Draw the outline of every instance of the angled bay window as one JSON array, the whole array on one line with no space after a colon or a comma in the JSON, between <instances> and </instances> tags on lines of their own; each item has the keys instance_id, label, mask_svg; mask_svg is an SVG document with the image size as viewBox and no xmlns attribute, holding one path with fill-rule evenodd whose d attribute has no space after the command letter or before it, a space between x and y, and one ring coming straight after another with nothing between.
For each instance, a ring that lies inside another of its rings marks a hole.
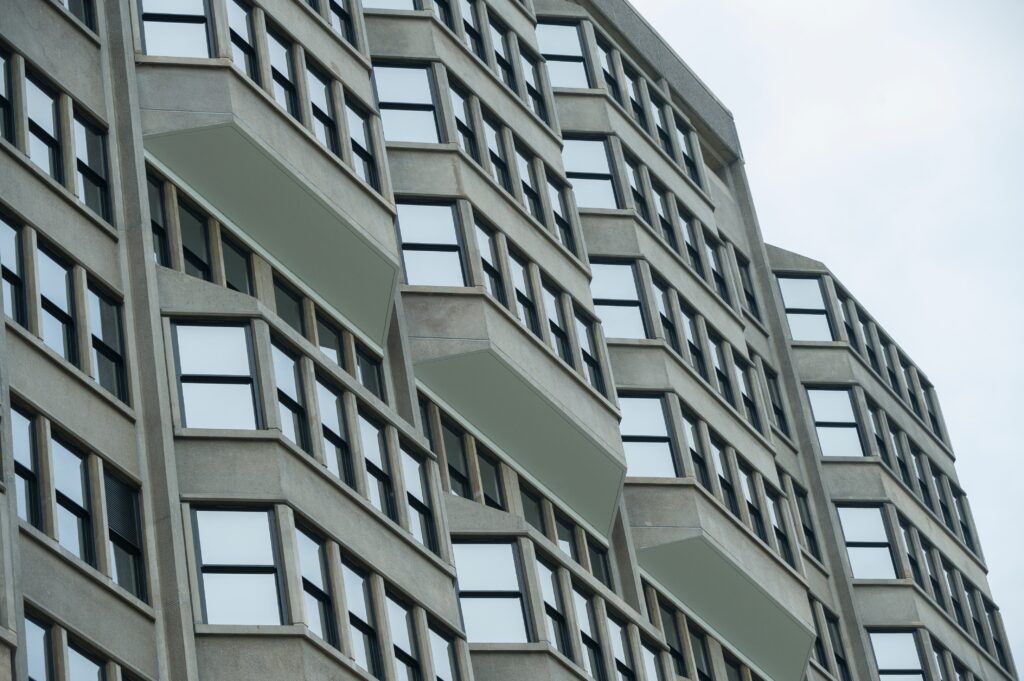
<instances>
[{"instance_id":1,"label":"angled bay window","mask_svg":"<svg viewBox=\"0 0 1024 681\"><path fill-rule=\"evenodd\" d=\"M202 0L141 0L143 46L146 54L164 56L206 58L210 57L210 40L208 34L208 20L206 3Z\"/></svg>"},{"instance_id":2,"label":"angled bay window","mask_svg":"<svg viewBox=\"0 0 1024 681\"><path fill-rule=\"evenodd\" d=\"M258 54L254 37L253 24L253 7L243 0L227 0L228 20L233 62L246 76L258 84L260 83Z\"/></svg>"},{"instance_id":3,"label":"angled bay window","mask_svg":"<svg viewBox=\"0 0 1024 681\"><path fill-rule=\"evenodd\" d=\"M479 164L480 159L475 122L469 96L464 87L455 84L450 77L449 95L456 124L456 139L461 149Z\"/></svg>"},{"instance_id":4,"label":"angled bay window","mask_svg":"<svg viewBox=\"0 0 1024 681\"><path fill-rule=\"evenodd\" d=\"M546 61L552 87L581 88L591 87L583 45L583 38L578 24L565 24L542 21L537 24L537 37L541 52Z\"/></svg>"},{"instance_id":5,"label":"angled bay window","mask_svg":"<svg viewBox=\"0 0 1024 681\"><path fill-rule=\"evenodd\" d=\"M518 551L513 543L466 543L457 541L452 544L458 577L458 593L463 622L468 640L472 643L524 643L529 641L525 604L521 583Z\"/></svg>"},{"instance_id":6,"label":"angled bay window","mask_svg":"<svg viewBox=\"0 0 1024 681\"><path fill-rule=\"evenodd\" d=\"M281 431L286 438L307 452L311 451L309 437L301 368L299 357L289 349L285 348L279 341L273 340L271 350L276 386L276 391Z\"/></svg>"},{"instance_id":7,"label":"angled bay window","mask_svg":"<svg viewBox=\"0 0 1024 681\"><path fill-rule=\"evenodd\" d=\"M778 281L788 322L793 339L799 341L835 341L831 322L826 308L824 295L820 278L778 276Z\"/></svg>"},{"instance_id":8,"label":"angled bay window","mask_svg":"<svg viewBox=\"0 0 1024 681\"><path fill-rule=\"evenodd\" d=\"M402 253L407 283L413 285L436 286L466 286L466 279L462 247L454 204L430 204L398 203L398 223L402 246Z\"/></svg>"},{"instance_id":9,"label":"angled bay window","mask_svg":"<svg viewBox=\"0 0 1024 681\"><path fill-rule=\"evenodd\" d=\"M620 205L616 190L609 151L606 139L591 139L565 138L563 149L563 159L567 177L572 185L577 205L581 208L618 209Z\"/></svg>"},{"instance_id":10,"label":"angled bay window","mask_svg":"<svg viewBox=\"0 0 1024 681\"><path fill-rule=\"evenodd\" d=\"M513 191L509 166L509 155L502 132L502 126L490 113L484 113L483 121L484 136L491 168L491 176L505 191L510 193Z\"/></svg>"},{"instance_id":11,"label":"angled bay window","mask_svg":"<svg viewBox=\"0 0 1024 681\"><path fill-rule=\"evenodd\" d=\"M524 257L510 250L509 261L512 283L514 288L517 317L532 333L540 337L541 333L537 313L537 304L533 286L530 276L528 263Z\"/></svg>"},{"instance_id":12,"label":"angled bay window","mask_svg":"<svg viewBox=\"0 0 1024 681\"><path fill-rule=\"evenodd\" d=\"M294 118L299 119L299 105L297 89L292 57L293 47L292 42L277 30L269 27L266 34L270 65L273 96L278 105Z\"/></svg>"},{"instance_id":13,"label":"angled bay window","mask_svg":"<svg viewBox=\"0 0 1024 681\"><path fill-rule=\"evenodd\" d=\"M41 337L46 345L63 358L78 367L79 361L77 347L77 322L74 310L74 279L72 266L61 258L48 252L44 247L40 246L37 255L37 271L41 319L40 324Z\"/></svg>"},{"instance_id":14,"label":"angled bay window","mask_svg":"<svg viewBox=\"0 0 1024 681\"><path fill-rule=\"evenodd\" d=\"M627 464L627 475L634 477L674 477L678 475L674 458L672 442L668 430L665 406L662 397L646 396L620 396L619 404L622 415L620 428Z\"/></svg>"},{"instance_id":15,"label":"angled bay window","mask_svg":"<svg viewBox=\"0 0 1024 681\"><path fill-rule=\"evenodd\" d=\"M377 93L385 140L392 142L438 143L440 139L435 110L432 79L429 67L419 66L396 66L374 65L373 77Z\"/></svg>"},{"instance_id":16,"label":"angled bay window","mask_svg":"<svg viewBox=\"0 0 1024 681\"><path fill-rule=\"evenodd\" d=\"M377 159L374 148L370 126L370 115L362 106L352 102L352 98L346 96L345 111L353 168L359 178L366 182L376 190L380 189L379 177L377 170Z\"/></svg>"},{"instance_id":17,"label":"angled bay window","mask_svg":"<svg viewBox=\"0 0 1024 681\"><path fill-rule=\"evenodd\" d=\"M808 388L807 393L810 401L820 447L823 456L864 456L865 452L854 407L853 396L849 389L836 389Z\"/></svg>"},{"instance_id":18,"label":"angled bay window","mask_svg":"<svg viewBox=\"0 0 1024 681\"><path fill-rule=\"evenodd\" d=\"M571 345L569 337L569 329L566 323L561 303L562 291L550 283L546 281L542 286L542 299L548 324L551 347L560 358L570 366L574 365Z\"/></svg>"},{"instance_id":19,"label":"angled bay window","mask_svg":"<svg viewBox=\"0 0 1024 681\"><path fill-rule=\"evenodd\" d=\"M64 175L58 93L41 78L28 72L25 83L25 95L27 103L28 121L28 154L33 163L58 182L62 182Z\"/></svg>"},{"instance_id":20,"label":"angled bay window","mask_svg":"<svg viewBox=\"0 0 1024 681\"><path fill-rule=\"evenodd\" d=\"M603 325L605 336L611 338L646 338L647 334L634 267L631 263L598 263L591 263L592 280L591 287L595 309Z\"/></svg>"},{"instance_id":21,"label":"angled bay window","mask_svg":"<svg viewBox=\"0 0 1024 681\"><path fill-rule=\"evenodd\" d=\"M408 511L410 533L423 545L432 551L437 549L436 532L428 479L427 464L422 457L409 451L409 448L403 445L400 451Z\"/></svg>"},{"instance_id":22,"label":"angled bay window","mask_svg":"<svg viewBox=\"0 0 1024 681\"><path fill-rule=\"evenodd\" d=\"M384 425L362 411L358 415L358 429L367 476L367 494L372 505L393 520L397 520L397 512L389 454Z\"/></svg>"},{"instance_id":23,"label":"angled bay window","mask_svg":"<svg viewBox=\"0 0 1024 681\"><path fill-rule=\"evenodd\" d=\"M870 631L869 636L880 681L911 681L916 680L925 681L929 678L919 647L916 634L912 631Z\"/></svg>"},{"instance_id":24,"label":"angled bay window","mask_svg":"<svg viewBox=\"0 0 1024 681\"><path fill-rule=\"evenodd\" d=\"M4 311L9 318L24 326L26 322L25 284L22 263L22 228L4 213L0 211L0 269L2 269L2 282Z\"/></svg>"},{"instance_id":25,"label":"angled bay window","mask_svg":"<svg viewBox=\"0 0 1024 681\"><path fill-rule=\"evenodd\" d=\"M314 133L319 142L333 153L338 153L338 143L337 124L334 113L334 101L331 78L322 68L307 60L306 68L307 86L310 100Z\"/></svg>"},{"instance_id":26,"label":"angled bay window","mask_svg":"<svg viewBox=\"0 0 1024 681\"><path fill-rule=\"evenodd\" d=\"M193 519L204 623L211 624L262 625L280 625L282 621L278 561L272 536L274 523L269 509L230 510L226 509L193 509Z\"/></svg>"},{"instance_id":27,"label":"angled bay window","mask_svg":"<svg viewBox=\"0 0 1024 681\"><path fill-rule=\"evenodd\" d=\"M85 455L55 435L50 441L56 502L56 528L58 542L66 549L79 558L91 564L95 564L92 524L92 505L89 492L89 474Z\"/></svg>"},{"instance_id":28,"label":"angled bay window","mask_svg":"<svg viewBox=\"0 0 1024 681\"><path fill-rule=\"evenodd\" d=\"M212 265L208 229L208 217L201 211L179 198L178 205L178 219L183 251L185 273L203 280L212 281Z\"/></svg>"},{"instance_id":29,"label":"angled bay window","mask_svg":"<svg viewBox=\"0 0 1024 681\"><path fill-rule=\"evenodd\" d=\"M11 428L18 515L21 519L38 528L42 527L39 468L37 440L36 417L12 406L11 411Z\"/></svg>"},{"instance_id":30,"label":"angled bay window","mask_svg":"<svg viewBox=\"0 0 1024 681\"><path fill-rule=\"evenodd\" d=\"M897 579L894 558L882 508L878 506L837 506L848 557L854 579Z\"/></svg>"},{"instance_id":31,"label":"angled bay window","mask_svg":"<svg viewBox=\"0 0 1024 681\"><path fill-rule=\"evenodd\" d=\"M338 639L334 625L334 608L327 570L327 549L326 542L314 533L298 526L296 532L299 566L302 583L303 597L307 625L312 633L332 645L338 646Z\"/></svg>"},{"instance_id":32,"label":"angled bay window","mask_svg":"<svg viewBox=\"0 0 1024 681\"><path fill-rule=\"evenodd\" d=\"M179 384L179 397L181 404L182 426L193 428L254 429L258 427L254 363L252 357L249 325L202 325L179 322L174 324L174 347Z\"/></svg>"},{"instance_id":33,"label":"angled bay window","mask_svg":"<svg viewBox=\"0 0 1024 681\"><path fill-rule=\"evenodd\" d=\"M110 220L109 184L107 167L106 134L84 112L76 110L74 114L73 129L76 160L76 190L79 200L104 219Z\"/></svg>"},{"instance_id":34,"label":"angled bay window","mask_svg":"<svg viewBox=\"0 0 1024 681\"><path fill-rule=\"evenodd\" d=\"M139 490L108 469L104 471L104 490L108 526L107 541L113 581L142 600L146 599L147 589L143 555L143 539L141 522Z\"/></svg>"},{"instance_id":35,"label":"angled bay window","mask_svg":"<svg viewBox=\"0 0 1024 681\"><path fill-rule=\"evenodd\" d=\"M345 601L348 611L349 635L352 657L357 665L377 678L382 678L382 662L380 656L380 647L377 629L377 618L373 602L370 576L365 570L342 557L341 569L344 587Z\"/></svg>"},{"instance_id":36,"label":"angled bay window","mask_svg":"<svg viewBox=\"0 0 1024 681\"><path fill-rule=\"evenodd\" d=\"M121 305L113 300L94 283L90 283L88 289L86 298L91 336L92 377L103 387L123 401L127 399L127 386L121 316Z\"/></svg>"}]
</instances>

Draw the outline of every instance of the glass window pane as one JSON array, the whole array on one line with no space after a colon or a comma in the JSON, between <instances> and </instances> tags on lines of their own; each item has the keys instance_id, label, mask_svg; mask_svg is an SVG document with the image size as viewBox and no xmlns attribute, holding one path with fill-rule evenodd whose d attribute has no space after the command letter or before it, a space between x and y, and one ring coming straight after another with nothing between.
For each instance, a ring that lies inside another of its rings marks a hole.
<instances>
[{"instance_id":1,"label":"glass window pane","mask_svg":"<svg viewBox=\"0 0 1024 681\"><path fill-rule=\"evenodd\" d=\"M561 24L539 23L536 28L537 39L542 52L546 54L554 54L570 56L583 56L579 32L577 26L569 24Z\"/></svg>"},{"instance_id":2,"label":"glass window pane","mask_svg":"<svg viewBox=\"0 0 1024 681\"><path fill-rule=\"evenodd\" d=\"M84 461L81 456L71 451L57 440L51 440L54 482L56 490L69 498L80 506L86 507L86 495L84 483Z\"/></svg>"},{"instance_id":3,"label":"glass window pane","mask_svg":"<svg viewBox=\"0 0 1024 681\"><path fill-rule=\"evenodd\" d=\"M380 66L374 66L373 73L379 100L383 102L398 102L410 104L433 105L430 80L427 69Z\"/></svg>"},{"instance_id":4,"label":"glass window pane","mask_svg":"<svg viewBox=\"0 0 1024 681\"><path fill-rule=\"evenodd\" d=\"M609 299L638 301L637 287L632 264L591 263L592 275L591 288L594 299Z\"/></svg>"},{"instance_id":5,"label":"glass window pane","mask_svg":"<svg viewBox=\"0 0 1024 681\"><path fill-rule=\"evenodd\" d=\"M788 313L787 316L793 340L818 341L832 341L833 337L827 316L823 314L808 314Z\"/></svg>"},{"instance_id":6,"label":"glass window pane","mask_svg":"<svg viewBox=\"0 0 1024 681\"><path fill-rule=\"evenodd\" d=\"M877 507L841 507L838 509L844 535L848 543L855 542L872 542L883 543L889 541L884 522L881 509Z\"/></svg>"},{"instance_id":7,"label":"glass window pane","mask_svg":"<svg viewBox=\"0 0 1024 681\"><path fill-rule=\"evenodd\" d=\"M213 511L199 510L195 513L200 545L200 553L203 565L236 565L269 566L274 564L274 556L270 536L270 517L266 511Z\"/></svg>"},{"instance_id":8,"label":"glass window pane","mask_svg":"<svg viewBox=\"0 0 1024 681\"><path fill-rule=\"evenodd\" d=\"M607 338L645 338L646 334L641 310L635 306L621 306L597 305L597 311L602 323L604 334Z\"/></svg>"},{"instance_id":9,"label":"glass window pane","mask_svg":"<svg viewBox=\"0 0 1024 681\"><path fill-rule=\"evenodd\" d=\"M856 427L835 427L817 426L817 434L823 456L864 456L864 450Z\"/></svg>"},{"instance_id":10,"label":"glass window pane","mask_svg":"<svg viewBox=\"0 0 1024 681\"><path fill-rule=\"evenodd\" d=\"M458 681L457 666L453 641L431 629L429 633L430 649L437 681Z\"/></svg>"},{"instance_id":11,"label":"glass window pane","mask_svg":"<svg viewBox=\"0 0 1024 681\"><path fill-rule=\"evenodd\" d=\"M461 606L467 639L474 643L523 643L528 642L521 601L517 598L462 598Z\"/></svg>"},{"instance_id":12,"label":"glass window pane","mask_svg":"<svg viewBox=\"0 0 1024 681\"><path fill-rule=\"evenodd\" d=\"M849 390L829 390L809 389L808 394L816 422L838 422L855 423L855 419L851 396Z\"/></svg>"},{"instance_id":13,"label":"glass window pane","mask_svg":"<svg viewBox=\"0 0 1024 681\"><path fill-rule=\"evenodd\" d=\"M460 591L519 591L520 587L517 572L515 555L512 544L476 544L458 543L453 545Z\"/></svg>"},{"instance_id":14,"label":"glass window pane","mask_svg":"<svg viewBox=\"0 0 1024 681\"><path fill-rule=\"evenodd\" d=\"M563 158L567 172L578 172L600 174L610 174L609 161L605 141L599 140L565 139L563 149Z\"/></svg>"},{"instance_id":15,"label":"glass window pane","mask_svg":"<svg viewBox=\"0 0 1024 681\"><path fill-rule=\"evenodd\" d=\"M33 681L49 681L51 677L51 667L49 645L49 630L26 618L25 623L25 644L29 678Z\"/></svg>"},{"instance_id":16,"label":"glass window pane","mask_svg":"<svg viewBox=\"0 0 1024 681\"><path fill-rule=\"evenodd\" d=\"M885 547L847 547L848 554L854 578L861 579L895 579L896 575L889 549Z\"/></svg>"},{"instance_id":17,"label":"glass window pane","mask_svg":"<svg viewBox=\"0 0 1024 681\"><path fill-rule=\"evenodd\" d=\"M57 505L57 534L61 545L73 554L85 560L86 556L84 549L88 540L84 535L85 529L83 519L64 506Z\"/></svg>"},{"instance_id":18,"label":"glass window pane","mask_svg":"<svg viewBox=\"0 0 1024 681\"><path fill-rule=\"evenodd\" d=\"M277 625L281 624L277 585L277 578L275 574L230 574L208 573L203 575L204 599L206 610L206 622L210 624L220 624Z\"/></svg>"},{"instance_id":19,"label":"glass window pane","mask_svg":"<svg viewBox=\"0 0 1024 681\"><path fill-rule=\"evenodd\" d=\"M447 286L460 287L465 286L465 282L460 255L457 251L434 251L406 250L402 254L405 262L408 284L428 286Z\"/></svg>"},{"instance_id":20,"label":"glass window pane","mask_svg":"<svg viewBox=\"0 0 1024 681\"><path fill-rule=\"evenodd\" d=\"M380 112L385 140L394 142L439 143L437 127L433 111L416 110L382 109Z\"/></svg>"},{"instance_id":21,"label":"glass window pane","mask_svg":"<svg viewBox=\"0 0 1024 681\"><path fill-rule=\"evenodd\" d=\"M404 243L416 243L457 245L458 241L455 220L454 205L438 205L401 203L397 205L400 234Z\"/></svg>"},{"instance_id":22,"label":"glass window pane","mask_svg":"<svg viewBox=\"0 0 1024 681\"><path fill-rule=\"evenodd\" d=\"M190 428L215 428L249 430L256 429L256 424L252 388L251 384L183 383L181 387L184 405L184 425Z\"/></svg>"},{"instance_id":23,"label":"glass window pane","mask_svg":"<svg viewBox=\"0 0 1024 681\"><path fill-rule=\"evenodd\" d=\"M250 369L246 326L198 326L176 325L180 373L191 375L250 376Z\"/></svg>"},{"instance_id":24,"label":"glass window pane","mask_svg":"<svg viewBox=\"0 0 1024 681\"><path fill-rule=\"evenodd\" d=\"M572 178L572 185L578 207L583 208L610 209L617 209L618 205L612 181L608 179L577 178Z\"/></svg>"},{"instance_id":25,"label":"glass window pane","mask_svg":"<svg viewBox=\"0 0 1024 681\"><path fill-rule=\"evenodd\" d=\"M819 278L797 278L779 277L778 281L782 293L784 304L786 308L816 309L821 310L825 308Z\"/></svg>"},{"instance_id":26,"label":"glass window pane","mask_svg":"<svg viewBox=\"0 0 1024 681\"><path fill-rule=\"evenodd\" d=\"M27 78L25 94L29 119L48 133L52 137L57 137L59 133L56 123L56 114L55 110L56 98L37 85L31 78Z\"/></svg>"},{"instance_id":27,"label":"glass window pane","mask_svg":"<svg viewBox=\"0 0 1024 681\"><path fill-rule=\"evenodd\" d=\"M205 23L189 23L145 21L144 26L146 54L153 55L183 57L208 58L210 56Z\"/></svg>"},{"instance_id":28,"label":"glass window pane","mask_svg":"<svg viewBox=\"0 0 1024 681\"><path fill-rule=\"evenodd\" d=\"M101 666L91 659L69 645L68 650L67 659L68 667L67 671L68 681L103 681L104 675Z\"/></svg>"},{"instance_id":29,"label":"glass window pane","mask_svg":"<svg viewBox=\"0 0 1024 681\"><path fill-rule=\"evenodd\" d=\"M584 63L579 61L564 61L550 60L546 62L549 74L549 79L552 87L577 88L589 88L589 81Z\"/></svg>"},{"instance_id":30,"label":"glass window pane","mask_svg":"<svg viewBox=\"0 0 1024 681\"><path fill-rule=\"evenodd\" d=\"M671 450L668 442L639 442L631 441L623 443L624 451L627 463L627 475L633 477L675 477L676 473Z\"/></svg>"},{"instance_id":31,"label":"glass window pane","mask_svg":"<svg viewBox=\"0 0 1024 681\"><path fill-rule=\"evenodd\" d=\"M303 578L326 592L323 577L322 544L300 529L296 533L298 548L300 568Z\"/></svg>"},{"instance_id":32,"label":"glass window pane","mask_svg":"<svg viewBox=\"0 0 1024 681\"><path fill-rule=\"evenodd\" d=\"M870 637L877 665L879 670L921 670L921 664L916 643L915 636L912 632L871 632Z\"/></svg>"},{"instance_id":33,"label":"glass window pane","mask_svg":"<svg viewBox=\"0 0 1024 681\"><path fill-rule=\"evenodd\" d=\"M655 397L620 397L619 401L622 418L620 424L620 430L623 435L668 436L667 429L661 398Z\"/></svg>"},{"instance_id":34,"label":"glass window pane","mask_svg":"<svg viewBox=\"0 0 1024 681\"><path fill-rule=\"evenodd\" d=\"M71 314L71 307L69 293L69 278L70 272L68 268L59 263L43 251L38 252L38 283L40 291L40 295L67 313Z\"/></svg>"}]
</instances>

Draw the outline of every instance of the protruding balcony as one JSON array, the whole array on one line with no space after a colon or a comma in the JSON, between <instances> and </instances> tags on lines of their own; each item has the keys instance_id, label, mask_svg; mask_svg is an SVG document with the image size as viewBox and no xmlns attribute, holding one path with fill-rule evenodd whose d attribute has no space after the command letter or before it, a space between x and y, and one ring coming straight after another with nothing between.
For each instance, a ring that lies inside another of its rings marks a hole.
<instances>
[{"instance_id":1,"label":"protruding balcony","mask_svg":"<svg viewBox=\"0 0 1024 681\"><path fill-rule=\"evenodd\" d=\"M231 67L221 63L189 64L142 62L137 70L146 150L290 269L372 338L382 342L398 276L397 245L391 205L374 192L263 93Z\"/></svg>"},{"instance_id":2,"label":"protruding balcony","mask_svg":"<svg viewBox=\"0 0 1024 681\"><path fill-rule=\"evenodd\" d=\"M797 679L803 674L814 638L814 628L805 587L797 575L729 515L727 511L689 481L671 480L661 484L628 484L624 492L640 565L696 613L698 617L747 656L773 679Z\"/></svg>"},{"instance_id":3,"label":"protruding balcony","mask_svg":"<svg viewBox=\"0 0 1024 681\"><path fill-rule=\"evenodd\" d=\"M626 468L618 431L616 410L507 312L478 289L404 289L403 302L409 323L410 344L417 377L598 530L607 531L611 526Z\"/></svg>"}]
</instances>

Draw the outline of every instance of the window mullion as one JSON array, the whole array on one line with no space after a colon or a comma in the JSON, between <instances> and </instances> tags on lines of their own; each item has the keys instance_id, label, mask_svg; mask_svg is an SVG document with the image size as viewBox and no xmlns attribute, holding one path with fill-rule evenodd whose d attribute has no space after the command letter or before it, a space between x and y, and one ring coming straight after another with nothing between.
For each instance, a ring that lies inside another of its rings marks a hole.
<instances>
[{"instance_id":1,"label":"window mullion","mask_svg":"<svg viewBox=\"0 0 1024 681\"><path fill-rule=\"evenodd\" d=\"M279 584L283 586L283 596L281 606L283 624L292 624L302 622L308 626L311 620L309 613L305 613L305 602L294 514L292 508L285 504L275 505L271 515L275 522L279 544L279 573L277 577Z\"/></svg>"},{"instance_id":2,"label":"window mullion","mask_svg":"<svg viewBox=\"0 0 1024 681\"><path fill-rule=\"evenodd\" d=\"M271 69L266 20L266 14L262 8L254 5L252 15L253 36L256 50L260 84L265 93L274 100L272 67Z\"/></svg>"},{"instance_id":3,"label":"window mullion","mask_svg":"<svg viewBox=\"0 0 1024 681\"><path fill-rule=\"evenodd\" d=\"M36 425L38 476L38 482L42 528L48 536L56 538L57 534L57 504L52 455L51 424L48 418L39 416L35 419Z\"/></svg>"},{"instance_id":4,"label":"window mullion","mask_svg":"<svg viewBox=\"0 0 1024 681\"><path fill-rule=\"evenodd\" d=\"M87 487L88 491L88 510L93 549L93 562L98 570L109 577L113 577L113 567L110 561L110 554L108 550L108 521L103 469L104 465L101 458L92 452L86 454Z\"/></svg>"},{"instance_id":5,"label":"window mullion","mask_svg":"<svg viewBox=\"0 0 1024 681\"><path fill-rule=\"evenodd\" d=\"M370 598L374 615L374 626L378 640L379 660L383 673L380 678L389 679L398 679L394 658L395 652L392 637L392 627L388 619L390 615L387 606L386 586L382 577L375 572L369 572L368 577L370 584Z\"/></svg>"},{"instance_id":6,"label":"window mullion","mask_svg":"<svg viewBox=\"0 0 1024 681\"><path fill-rule=\"evenodd\" d=\"M212 27L208 29L208 35L214 39L211 52L213 56L225 59L231 59L232 55L230 35L230 28L228 18L228 3L233 0L206 0L211 15Z\"/></svg>"},{"instance_id":7,"label":"window mullion","mask_svg":"<svg viewBox=\"0 0 1024 681\"><path fill-rule=\"evenodd\" d=\"M368 499L368 485L366 465L364 454L364 446L358 426L359 422L358 407L355 395L351 392L346 390L343 395L344 417L351 430L349 434L349 443L351 454L355 489L359 494Z\"/></svg>"},{"instance_id":8,"label":"window mullion","mask_svg":"<svg viewBox=\"0 0 1024 681\"><path fill-rule=\"evenodd\" d=\"M61 162L63 170L63 185L68 191L77 196L76 185L78 181L77 174L77 159L75 153L75 135L73 127L74 113L74 103L70 96L62 92L58 92L57 115L58 136L62 158Z\"/></svg>"},{"instance_id":9,"label":"window mullion","mask_svg":"<svg viewBox=\"0 0 1024 681\"><path fill-rule=\"evenodd\" d=\"M333 600L332 624L337 633L338 647L348 655L353 651L353 643L349 621L349 612L343 575L341 569L341 553L339 545L335 541L327 540L325 544L325 569L328 590Z\"/></svg>"}]
</instances>

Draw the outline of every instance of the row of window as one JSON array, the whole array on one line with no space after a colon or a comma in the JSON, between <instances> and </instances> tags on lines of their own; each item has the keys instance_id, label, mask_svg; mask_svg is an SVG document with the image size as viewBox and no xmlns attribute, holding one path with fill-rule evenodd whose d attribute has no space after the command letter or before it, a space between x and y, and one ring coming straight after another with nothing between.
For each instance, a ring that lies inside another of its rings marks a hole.
<instances>
[{"instance_id":1,"label":"row of window","mask_svg":"<svg viewBox=\"0 0 1024 681\"><path fill-rule=\"evenodd\" d=\"M97 651L88 643L43 615L35 613L30 604L26 603L23 624L24 636L23 645L29 681L106 681L119 678L123 681L136 681L137 677L124 668Z\"/></svg>"},{"instance_id":2,"label":"row of window","mask_svg":"<svg viewBox=\"0 0 1024 681\"><path fill-rule=\"evenodd\" d=\"M122 304L98 281L63 252L50 244L38 231L20 221L0 207L0 267L2 271L3 305L7 317L36 335L55 353L90 376L103 388L123 402L128 403L128 385L122 324Z\"/></svg>"},{"instance_id":3,"label":"row of window","mask_svg":"<svg viewBox=\"0 0 1024 681\"><path fill-rule=\"evenodd\" d=\"M924 537L921 532L887 506L870 505L862 506L841 505L837 507L849 564L855 579L893 580L910 578L962 627L984 649L994 656L1003 667L1009 669L1005 637L997 607Z\"/></svg>"},{"instance_id":4,"label":"row of window","mask_svg":"<svg viewBox=\"0 0 1024 681\"><path fill-rule=\"evenodd\" d=\"M814 276L778 275L777 279L792 337L795 341L844 341L867 362L879 377L929 428L940 441L945 441L936 393L933 386L863 310L829 278ZM830 293L834 288L836 298L834 302ZM841 317L836 320L833 310Z\"/></svg>"},{"instance_id":5,"label":"row of window","mask_svg":"<svg viewBox=\"0 0 1024 681\"><path fill-rule=\"evenodd\" d=\"M879 630L869 629L868 634L880 681L934 680L939 681L979 681L982 677L971 672L966 665L950 653L934 636L928 636L924 630Z\"/></svg>"},{"instance_id":6,"label":"row of window","mask_svg":"<svg viewBox=\"0 0 1024 681\"><path fill-rule=\"evenodd\" d=\"M694 477L698 483L725 505L730 512L791 566L796 565L788 528L789 522L782 492L776 489L740 455L674 395L623 394L619 400L622 417L620 427L627 464L627 475L631 477Z\"/></svg>"},{"instance_id":7,"label":"row of window","mask_svg":"<svg viewBox=\"0 0 1024 681\"><path fill-rule=\"evenodd\" d=\"M141 600L148 600L138 486L101 457L80 444L69 432L63 430L51 420L20 404L15 404L10 411L10 417L18 515L22 520L57 540L62 547L79 559L104 573L122 588Z\"/></svg>"},{"instance_id":8,"label":"row of window","mask_svg":"<svg viewBox=\"0 0 1024 681\"><path fill-rule=\"evenodd\" d=\"M334 317L314 303L278 271L273 273L270 291L262 290L262 280L256 276L257 263L266 264L263 260L231 233L228 228L203 210L179 188L150 170L147 177L151 223L156 263L173 268L195 277L223 285L232 290L259 298L271 305L281 319L320 349L324 356L356 378L372 393L383 401L388 399L383 361L378 354L356 338L353 333Z\"/></svg>"},{"instance_id":9,"label":"row of window","mask_svg":"<svg viewBox=\"0 0 1024 681\"><path fill-rule=\"evenodd\" d=\"M104 220L110 221L109 171L107 157L107 132L91 114L38 70L0 45L0 136L18 146L38 168L75 195L83 205ZM27 117L27 128L21 133L16 123L23 116ZM15 91L24 93L25 101L20 103L14 96Z\"/></svg>"},{"instance_id":10,"label":"row of window","mask_svg":"<svg viewBox=\"0 0 1024 681\"><path fill-rule=\"evenodd\" d=\"M866 415L862 415L858 402L859 388L833 387L808 387L807 392L810 402L821 453L826 457L877 456L910 491L972 552L977 552L974 530L965 493L895 424L893 419L873 402L865 400Z\"/></svg>"},{"instance_id":11,"label":"row of window","mask_svg":"<svg viewBox=\"0 0 1024 681\"><path fill-rule=\"evenodd\" d=\"M398 201L398 223L406 281L410 285L466 287L469 282L483 286L490 296L513 313L528 330L551 348L559 358L583 377L591 387L604 394L606 390L599 332L596 321L591 318L585 309L512 244L503 233L495 229L463 202L441 203L415 203ZM479 270L471 266L467 253L474 250L480 255ZM475 229L463 229L463 222L470 218Z\"/></svg>"},{"instance_id":12,"label":"row of window","mask_svg":"<svg viewBox=\"0 0 1024 681\"><path fill-rule=\"evenodd\" d=\"M764 367L765 393L755 386L758 362L751 363L722 338L690 304L644 261L631 262L594 260L591 264L592 277L591 286L595 309L601 320L605 335L610 338L664 338L667 343L701 378L707 382L759 432L766 433L761 413L762 394L768 394L771 409L767 416L784 434L788 434L788 424L776 373Z\"/></svg>"},{"instance_id":13,"label":"row of window","mask_svg":"<svg viewBox=\"0 0 1024 681\"><path fill-rule=\"evenodd\" d=\"M421 395L419 401L421 416L431 448L437 455L444 490L502 511L513 512L515 506L511 500L518 498L522 515L526 521L563 553L588 571L609 589L615 589L607 547L549 499L530 485L478 438L425 396Z\"/></svg>"},{"instance_id":14,"label":"row of window","mask_svg":"<svg viewBox=\"0 0 1024 681\"><path fill-rule=\"evenodd\" d=\"M603 82L603 87L615 102L624 108L627 114L682 170L697 186L702 186L693 131L680 112L670 104L670 95L660 91L633 66L627 57L606 38L595 33L596 44L590 46L587 33L579 22L562 22L542 19L537 25L537 35L541 51L547 62L552 87L577 88L592 88ZM593 62L591 55L596 55L597 63Z\"/></svg>"},{"instance_id":15,"label":"row of window","mask_svg":"<svg viewBox=\"0 0 1024 681\"><path fill-rule=\"evenodd\" d=\"M412 533L415 539L433 551L438 550L433 508L436 495L431 488L427 459L374 409L357 397L320 358L307 357L283 338L272 334L268 345L273 367L259 367L253 347L264 340L255 338L252 324L174 321L172 329L182 423L183 427L251 430L269 427L268 410L276 408L276 422L285 438L326 467L333 476L369 500L377 510ZM261 377L272 372L275 399L265 405L260 393Z\"/></svg>"},{"instance_id":16,"label":"row of window","mask_svg":"<svg viewBox=\"0 0 1024 681\"><path fill-rule=\"evenodd\" d=\"M320 63L282 29L274 24L262 9L242 0L228 0L229 8L228 15L234 64L258 86L263 85L281 108L312 132L320 143L350 166L359 178L379 192L381 187L376 138L370 108L360 102L329 69ZM254 34L257 26L265 27L264 40L257 40ZM263 83L263 64L267 64L270 82Z\"/></svg>"},{"instance_id":17,"label":"row of window","mask_svg":"<svg viewBox=\"0 0 1024 681\"><path fill-rule=\"evenodd\" d=\"M342 652L358 666L378 679L399 680L429 678L445 681L457 681L460 677L456 638L441 625L427 619L423 610L362 564L348 550L315 529L285 507L192 506L190 515L195 546L195 565L201 597L202 621L211 624L246 625L276 625L303 622L310 632ZM301 581L302 603L291 603L283 596L290 581ZM298 565L285 564L280 546L294 546Z\"/></svg>"}]
</instances>

